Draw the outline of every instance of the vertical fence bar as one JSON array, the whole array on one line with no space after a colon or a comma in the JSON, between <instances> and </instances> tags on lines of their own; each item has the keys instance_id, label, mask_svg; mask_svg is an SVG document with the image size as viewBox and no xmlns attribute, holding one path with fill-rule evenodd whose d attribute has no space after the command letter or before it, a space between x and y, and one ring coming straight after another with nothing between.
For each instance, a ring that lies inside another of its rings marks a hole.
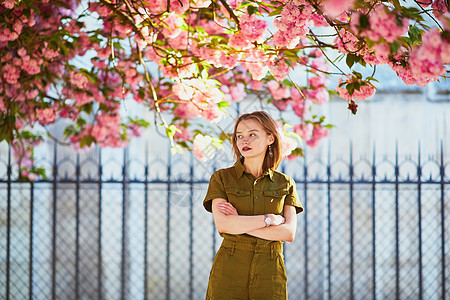
<instances>
[{"instance_id":1,"label":"vertical fence bar","mask_svg":"<svg viewBox=\"0 0 450 300\"><path fill-rule=\"evenodd\" d=\"M76 230L75 250L75 298L79 300L79 273L80 269L79 264L79 258L80 258L79 254L80 250L79 248L80 244L80 240L79 236L80 234L80 202L79 204L80 198L80 156L77 152L76 159L76 212L75 210L76 216L75 232Z\"/></svg>"},{"instance_id":2,"label":"vertical fence bar","mask_svg":"<svg viewBox=\"0 0 450 300\"><path fill-rule=\"evenodd\" d=\"M193 300L193 281L194 277L193 270L193 229L194 231L193 222L193 192L194 194L193 183L194 172L193 163L193 152L191 152L190 155L190 197L189 220L190 233L189 242L189 300Z\"/></svg>"},{"instance_id":3,"label":"vertical fence bar","mask_svg":"<svg viewBox=\"0 0 450 300\"><path fill-rule=\"evenodd\" d=\"M121 299L124 300L126 299L126 294L128 290L128 244L127 246L128 238L128 233L127 229L128 219L128 160L128 151L125 147L123 154L123 160L122 183L122 248L121 271Z\"/></svg>"},{"instance_id":4,"label":"vertical fence bar","mask_svg":"<svg viewBox=\"0 0 450 300\"><path fill-rule=\"evenodd\" d=\"M98 204L98 252L97 256L98 262L97 279L98 299L101 300L103 299L102 284L102 246L102 182L103 184L102 175L102 153L101 148L99 148L98 163L99 163L98 168L98 174L99 178L98 185L98 195L99 199Z\"/></svg>"},{"instance_id":5,"label":"vertical fence bar","mask_svg":"<svg viewBox=\"0 0 450 300\"><path fill-rule=\"evenodd\" d=\"M442 271L441 276L441 282L442 292L441 299L444 300L446 299L446 264L445 259L446 261L445 244L445 206L444 197L445 195L444 190L445 170L443 148L443 142L441 139L440 150L440 171L441 179L440 177L441 197L441 267Z\"/></svg>"},{"instance_id":6,"label":"vertical fence bar","mask_svg":"<svg viewBox=\"0 0 450 300\"><path fill-rule=\"evenodd\" d=\"M305 150L304 152L304 176L303 180L304 192L304 199L303 203L304 207L304 220L305 218L304 225L304 258L305 256L304 265L304 300L308 299L308 263L308 200L307 193L308 183L307 178L308 174L307 161L307 154Z\"/></svg>"},{"instance_id":7,"label":"vertical fence bar","mask_svg":"<svg viewBox=\"0 0 450 300\"><path fill-rule=\"evenodd\" d=\"M400 274L399 251L399 174L398 151L398 141L396 141L395 152L395 268L396 280L395 278L396 286L396 290L395 292L397 300L400 299Z\"/></svg>"},{"instance_id":8,"label":"vertical fence bar","mask_svg":"<svg viewBox=\"0 0 450 300\"><path fill-rule=\"evenodd\" d=\"M11 230L11 174L12 170L11 161L11 145L8 149L8 155L7 178L7 225L6 236L7 234L6 241L6 296L6 300L10 300L10 255L11 247L10 242L11 242L10 238Z\"/></svg>"},{"instance_id":9,"label":"vertical fence bar","mask_svg":"<svg viewBox=\"0 0 450 300\"><path fill-rule=\"evenodd\" d=\"M143 299L145 300L148 299L148 189L149 181L148 183L149 167L149 154L148 143L146 143L145 152L145 165L144 172L145 170L144 179L144 235L144 295Z\"/></svg>"},{"instance_id":10,"label":"vertical fence bar","mask_svg":"<svg viewBox=\"0 0 450 300\"><path fill-rule=\"evenodd\" d=\"M331 277L332 279L332 270L331 265L332 261L331 256L331 153L331 146L329 146L328 154L327 173L327 257L328 259L327 264L328 279L327 277L328 299L332 300L331 299L332 291Z\"/></svg>"},{"instance_id":11,"label":"vertical fence bar","mask_svg":"<svg viewBox=\"0 0 450 300\"><path fill-rule=\"evenodd\" d=\"M350 181L350 299L354 300L354 197L353 193L354 189L353 174L354 176L353 163L353 149L352 142L350 142L350 165L349 169Z\"/></svg>"},{"instance_id":12,"label":"vertical fence bar","mask_svg":"<svg viewBox=\"0 0 450 300\"><path fill-rule=\"evenodd\" d=\"M376 298L377 285L376 278L376 147L374 142L373 151L372 176L372 273L373 279L372 298L375 300Z\"/></svg>"},{"instance_id":13,"label":"vertical fence bar","mask_svg":"<svg viewBox=\"0 0 450 300\"><path fill-rule=\"evenodd\" d=\"M216 242L216 229L213 217L211 217L212 229L212 261L213 261L215 256ZM217 158L215 155L213 165L213 174L217 169ZM239 103L237 103L237 106L239 110Z\"/></svg>"},{"instance_id":14,"label":"vertical fence bar","mask_svg":"<svg viewBox=\"0 0 450 300\"><path fill-rule=\"evenodd\" d=\"M53 169L52 191L53 203L53 209L52 232L52 299L56 299L56 260L57 252L56 243L57 235L56 237L57 215L57 179L58 173L57 158L57 145L55 141L54 146Z\"/></svg>"},{"instance_id":15,"label":"vertical fence bar","mask_svg":"<svg viewBox=\"0 0 450 300\"><path fill-rule=\"evenodd\" d=\"M34 182L30 182L30 208L29 221L30 219L29 230L30 235L29 238L29 243L30 247L29 252L29 300L33 299L33 224L34 220L33 216L34 206Z\"/></svg>"},{"instance_id":16,"label":"vertical fence bar","mask_svg":"<svg viewBox=\"0 0 450 300\"><path fill-rule=\"evenodd\" d=\"M422 236L422 208L421 189L422 185L421 184L421 179L422 181L421 174L422 170L421 165L421 149L419 141L418 150L418 168L417 166L418 190L418 247L419 259L418 263L419 273L419 300L423 300L423 274L422 267L423 269Z\"/></svg>"},{"instance_id":17,"label":"vertical fence bar","mask_svg":"<svg viewBox=\"0 0 450 300\"><path fill-rule=\"evenodd\" d=\"M170 298L170 238L171 234L170 229L170 224L171 212L170 214L171 207L170 203L171 201L170 197L171 189L171 164L172 156L170 146L169 148L168 158L167 175L167 220L166 227L167 225L166 238L166 299L169 300Z\"/></svg>"}]
</instances>

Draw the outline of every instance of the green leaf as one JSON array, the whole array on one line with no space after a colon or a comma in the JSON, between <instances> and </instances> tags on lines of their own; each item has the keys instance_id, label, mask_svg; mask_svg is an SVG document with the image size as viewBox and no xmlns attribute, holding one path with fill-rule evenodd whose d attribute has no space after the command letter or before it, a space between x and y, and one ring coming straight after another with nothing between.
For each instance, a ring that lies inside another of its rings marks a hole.
<instances>
[{"instance_id":1,"label":"green leaf","mask_svg":"<svg viewBox=\"0 0 450 300\"><path fill-rule=\"evenodd\" d=\"M87 147L91 146L92 143L95 143L95 138L91 136L87 135L85 136L83 136L80 141L80 148L84 148L86 145Z\"/></svg>"},{"instance_id":2,"label":"green leaf","mask_svg":"<svg viewBox=\"0 0 450 300\"><path fill-rule=\"evenodd\" d=\"M87 113L87 114L91 114L93 110L93 102L88 102L90 103L84 104L81 108L81 110ZM107 110L106 108L105 110Z\"/></svg>"},{"instance_id":3,"label":"green leaf","mask_svg":"<svg viewBox=\"0 0 450 300\"><path fill-rule=\"evenodd\" d=\"M181 130L177 128L174 124L172 124L166 128L166 135L171 139L173 138L176 132L182 133L181 132Z\"/></svg>"},{"instance_id":4,"label":"green leaf","mask_svg":"<svg viewBox=\"0 0 450 300\"><path fill-rule=\"evenodd\" d=\"M371 76L370 76L365 79L372 81L379 82L378 80Z\"/></svg>"},{"instance_id":5,"label":"green leaf","mask_svg":"<svg viewBox=\"0 0 450 300\"><path fill-rule=\"evenodd\" d=\"M363 30L369 28L369 17L367 15L363 14L361 14L359 20L359 28L361 32Z\"/></svg>"},{"instance_id":6,"label":"green leaf","mask_svg":"<svg viewBox=\"0 0 450 300\"><path fill-rule=\"evenodd\" d=\"M259 7L256 7L252 5L248 5L250 6L247 6L247 11L249 15L250 16L258 12L259 11Z\"/></svg>"},{"instance_id":7,"label":"green leaf","mask_svg":"<svg viewBox=\"0 0 450 300\"><path fill-rule=\"evenodd\" d=\"M395 53L396 55L399 49L400 49L400 45L396 42L394 42L389 45L390 47L390 53L395 55Z\"/></svg>"},{"instance_id":8,"label":"green leaf","mask_svg":"<svg viewBox=\"0 0 450 300\"><path fill-rule=\"evenodd\" d=\"M351 67L352 69L352 67L356 61L357 62L359 59L360 58L356 55L350 53L348 54L347 55L346 59L346 63L350 69Z\"/></svg>"},{"instance_id":9,"label":"green leaf","mask_svg":"<svg viewBox=\"0 0 450 300\"><path fill-rule=\"evenodd\" d=\"M362 74L358 72L354 71L353 70L353 75L354 73L355 77L361 80L362 78Z\"/></svg>"},{"instance_id":10,"label":"green leaf","mask_svg":"<svg viewBox=\"0 0 450 300\"><path fill-rule=\"evenodd\" d=\"M82 118L78 118L76 122L79 128L80 127L81 127L87 123L87 121Z\"/></svg>"},{"instance_id":11,"label":"green leaf","mask_svg":"<svg viewBox=\"0 0 450 300\"><path fill-rule=\"evenodd\" d=\"M220 110L221 109L226 107L230 107L230 104L226 101L221 101L217 103L217 104Z\"/></svg>"},{"instance_id":12,"label":"green leaf","mask_svg":"<svg viewBox=\"0 0 450 300\"><path fill-rule=\"evenodd\" d=\"M402 6L400 5L399 0L394 0L392 1L394 5L394 6L397 10L401 10Z\"/></svg>"},{"instance_id":13,"label":"green leaf","mask_svg":"<svg viewBox=\"0 0 450 300\"><path fill-rule=\"evenodd\" d=\"M346 87L347 91L348 91L350 96L352 96L354 92L355 87L354 83L349 83Z\"/></svg>"},{"instance_id":14,"label":"green leaf","mask_svg":"<svg viewBox=\"0 0 450 300\"><path fill-rule=\"evenodd\" d=\"M69 136L73 135L76 131L75 127L72 125L67 126L64 130L64 133L63 131L64 136Z\"/></svg>"},{"instance_id":15,"label":"green leaf","mask_svg":"<svg viewBox=\"0 0 450 300\"><path fill-rule=\"evenodd\" d=\"M269 17L272 16L280 15L282 10L284 7L284 5L280 5L277 9L273 11L268 15Z\"/></svg>"}]
</instances>

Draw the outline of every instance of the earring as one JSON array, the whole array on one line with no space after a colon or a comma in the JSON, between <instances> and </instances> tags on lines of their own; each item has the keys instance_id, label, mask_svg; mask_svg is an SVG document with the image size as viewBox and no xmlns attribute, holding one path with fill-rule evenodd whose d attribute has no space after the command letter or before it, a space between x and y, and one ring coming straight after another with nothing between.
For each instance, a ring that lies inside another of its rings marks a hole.
<instances>
[{"instance_id":1,"label":"earring","mask_svg":"<svg viewBox=\"0 0 450 300\"><path fill-rule=\"evenodd\" d=\"M273 158L273 152L270 144L269 146L269 153L268 153L270 158Z\"/></svg>"}]
</instances>

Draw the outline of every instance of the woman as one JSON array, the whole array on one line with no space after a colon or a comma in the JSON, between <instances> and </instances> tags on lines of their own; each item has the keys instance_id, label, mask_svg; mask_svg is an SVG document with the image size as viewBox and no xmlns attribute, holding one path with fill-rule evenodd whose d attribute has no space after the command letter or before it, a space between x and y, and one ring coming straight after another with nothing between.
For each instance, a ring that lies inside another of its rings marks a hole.
<instances>
[{"instance_id":1,"label":"woman","mask_svg":"<svg viewBox=\"0 0 450 300\"><path fill-rule=\"evenodd\" d=\"M281 162L281 141L275 121L266 113L261 110L252 113L241 115L236 121L232 138L232 144L236 161L233 167L218 170L212 175L203 205L213 215L216 226L223 239L222 244L215 257L210 275L206 299L287 299L287 280L282 251L283 241L293 242L296 233L297 219L296 214L303 210L296 191L295 183L290 177L280 172L275 171Z\"/></svg>"}]
</instances>

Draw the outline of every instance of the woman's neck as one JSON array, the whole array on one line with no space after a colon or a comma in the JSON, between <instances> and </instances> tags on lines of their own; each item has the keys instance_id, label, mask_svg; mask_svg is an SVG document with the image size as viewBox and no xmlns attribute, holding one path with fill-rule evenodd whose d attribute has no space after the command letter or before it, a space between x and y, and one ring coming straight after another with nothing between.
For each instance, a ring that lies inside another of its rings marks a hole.
<instances>
[{"instance_id":1,"label":"woman's neck","mask_svg":"<svg viewBox=\"0 0 450 300\"><path fill-rule=\"evenodd\" d=\"M251 173L252 174L257 178L261 176L263 172L262 167L263 161L260 159L254 159L246 158L245 160L244 158L243 166L246 171Z\"/></svg>"}]
</instances>

